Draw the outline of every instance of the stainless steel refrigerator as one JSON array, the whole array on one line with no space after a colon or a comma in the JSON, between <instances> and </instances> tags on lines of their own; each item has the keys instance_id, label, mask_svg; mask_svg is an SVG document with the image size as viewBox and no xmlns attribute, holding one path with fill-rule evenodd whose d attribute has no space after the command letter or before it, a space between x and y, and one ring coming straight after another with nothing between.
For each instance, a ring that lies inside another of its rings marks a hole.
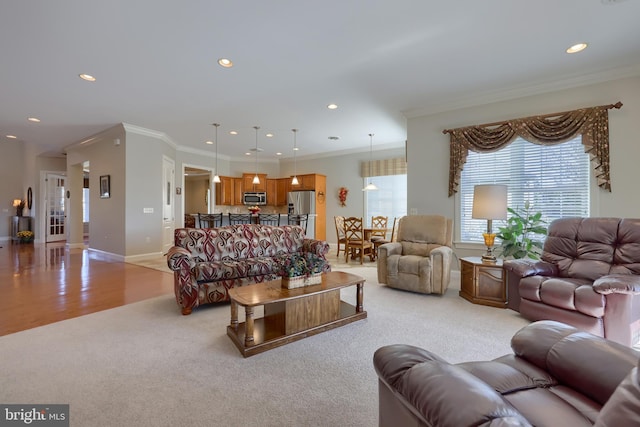
<instances>
[{"instance_id":1,"label":"stainless steel refrigerator","mask_svg":"<svg viewBox=\"0 0 640 427\"><path fill-rule=\"evenodd\" d=\"M305 236L308 238L315 238L315 222L316 216L315 195L315 191L294 191L288 193L287 200L288 198L289 212L294 215L308 214L308 221Z\"/></svg>"}]
</instances>

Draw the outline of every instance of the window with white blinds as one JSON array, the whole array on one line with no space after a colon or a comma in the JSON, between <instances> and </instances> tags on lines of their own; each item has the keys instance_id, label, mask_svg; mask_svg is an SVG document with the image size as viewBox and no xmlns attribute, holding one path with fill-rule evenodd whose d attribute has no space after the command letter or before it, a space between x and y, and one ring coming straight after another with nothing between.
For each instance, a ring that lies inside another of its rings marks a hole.
<instances>
[{"instance_id":1,"label":"window with white blinds","mask_svg":"<svg viewBox=\"0 0 640 427\"><path fill-rule=\"evenodd\" d=\"M407 198L407 174L401 174L399 175L376 176L364 179L364 186L369 182L373 183L378 187L378 191L367 191L365 195L365 224L369 224L372 216L387 216L389 219L389 223L392 223L394 217L406 216Z\"/></svg>"},{"instance_id":2,"label":"window with white blinds","mask_svg":"<svg viewBox=\"0 0 640 427\"><path fill-rule=\"evenodd\" d=\"M523 207L525 202L529 201L534 212L541 212L544 220L550 222L556 218L575 216L585 217L589 215L589 155L585 153L580 136L568 142L550 146L534 144L519 138L501 150L489 153L481 153L470 151L462 172L459 192L460 198L459 226L461 242L483 242L482 233L486 232L487 220L471 219L474 188L475 184L503 184L508 186L508 206L517 210ZM504 221L493 221L494 233L502 225Z\"/></svg>"}]
</instances>

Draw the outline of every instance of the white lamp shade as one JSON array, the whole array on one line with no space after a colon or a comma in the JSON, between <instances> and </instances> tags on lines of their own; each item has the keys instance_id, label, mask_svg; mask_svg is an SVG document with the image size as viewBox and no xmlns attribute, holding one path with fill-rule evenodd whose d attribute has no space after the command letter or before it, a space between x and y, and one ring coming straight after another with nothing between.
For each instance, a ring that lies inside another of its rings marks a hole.
<instances>
[{"instance_id":1,"label":"white lamp shade","mask_svg":"<svg viewBox=\"0 0 640 427\"><path fill-rule=\"evenodd\" d=\"M483 184L474 186L473 208L472 211L472 218L476 219L499 220L503 220L507 219L507 186L495 184Z\"/></svg>"}]
</instances>

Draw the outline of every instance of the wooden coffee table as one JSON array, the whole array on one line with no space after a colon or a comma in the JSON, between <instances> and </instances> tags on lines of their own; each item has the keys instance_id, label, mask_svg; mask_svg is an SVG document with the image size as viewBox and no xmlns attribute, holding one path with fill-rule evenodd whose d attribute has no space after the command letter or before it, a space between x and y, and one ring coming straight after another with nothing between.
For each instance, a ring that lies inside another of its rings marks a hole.
<instances>
[{"instance_id":1,"label":"wooden coffee table","mask_svg":"<svg viewBox=\"0 0 640 427\"><path fill-rule=\"evenodd\" d=\"M288 343L296 341L367 317L367 312L363 310L363 288L365 279L354 274L343 272L330 272L322 275L322 283L295 289L282 288L280 279L263 283L229 289L231 313L231 321L227 329L227 333L245 358ZM340 299L340 289L356 285L356 306L346 303ZM246 319L244 323L238 323L238 306L245 307ZM254 319L254 306L264 306L264 317Z\"/></svg>"}]
</instances>

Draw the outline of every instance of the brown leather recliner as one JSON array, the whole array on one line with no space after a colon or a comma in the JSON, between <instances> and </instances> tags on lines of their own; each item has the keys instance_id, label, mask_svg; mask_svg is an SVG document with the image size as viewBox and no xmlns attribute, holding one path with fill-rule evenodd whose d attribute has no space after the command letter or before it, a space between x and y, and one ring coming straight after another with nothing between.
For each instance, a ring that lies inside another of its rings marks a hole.
<instances>
[{"instance_id":1,"label":"brown leather recliner","mask_svg":"<svg viewBox=\"0 0 640 427\"><path fill-rule=\"evenodd\" d=\"M539 321L525 327L515 334L511 341L511 346L515 354L506 355L491 361L469 362L453 365L427 350L408 345L393 345L382 347L375 352L373 361L379 380L379 426L424 426L453 427L476 426L529 426L546 427L569 426L623 427L640 425L640 352L619 344L555 321Z\"/></svg>"},{"instance_id":2,"label":"brown leather recliner","mask_svg":"<svg viewBox=\"0 0 640 427\"><path fill-rule=\"evenodd\" d=\"M507 275L508 307L520 312L523 317L533 321L546 319L559 321L628 346L638 341L640 332L640 219L602 218L565 218L554 221L550 225L540 261L528 260L505 260L504 265Z\"/></svg>"}]
</instances>

